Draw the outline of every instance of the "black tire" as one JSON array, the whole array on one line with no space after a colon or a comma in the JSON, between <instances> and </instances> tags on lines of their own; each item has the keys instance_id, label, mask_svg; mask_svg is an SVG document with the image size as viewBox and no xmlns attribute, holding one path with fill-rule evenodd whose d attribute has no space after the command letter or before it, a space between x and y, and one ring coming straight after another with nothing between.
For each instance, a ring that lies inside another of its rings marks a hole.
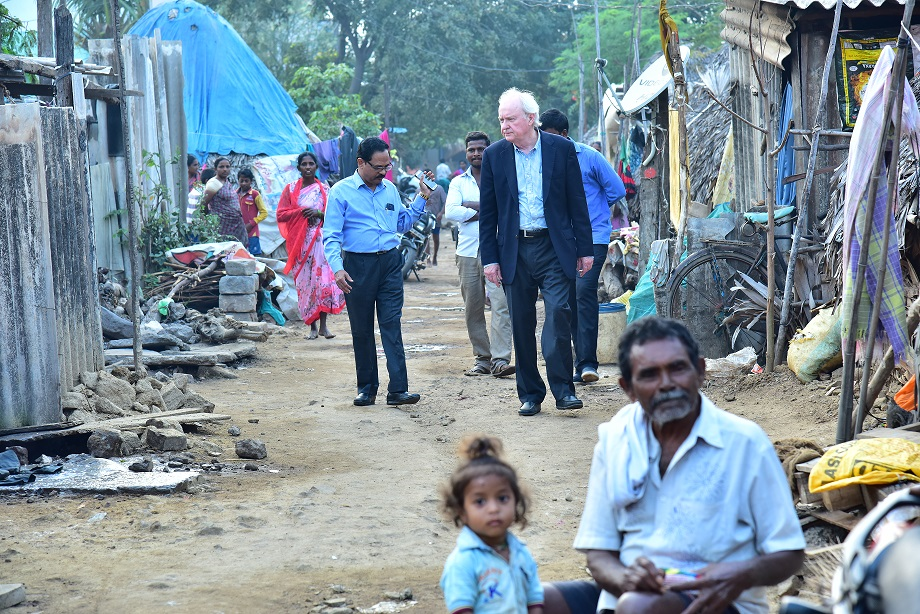
<instances>
[{"instance_id":1,"label":"black tire","mask_svg":"<svg viewBox=\"0 0 920 614\"><path fill-rule=\"evenodd\" d=\"M399 248L400 254L402 258L402 276L404 280L407 280L411 274L417 258L417 250L411 246L406 244L401 244Z\"/></svg>"},{"instance_id":2,"label":"black tire","mask_svg":"<svg viewBox=\"0 0 920 614\"><path fill-rule=\"evenodd\" d=\"M698 340L701 353L706 357L719 358L750 345L760 356L765 349L765 325L761 321L749 329L745 327L740 329L734 343L732 338L738 326L729 327L722 324L725 318L734 313L734 302L748 298L731 289L739 279L737 272L743 272L754 280L766 285L767 275L765 264L761 262L759 252L725 246L712 246L691 255L676 268L667 285L667 316L684 322Z\"/></svg>"}]
</instances>

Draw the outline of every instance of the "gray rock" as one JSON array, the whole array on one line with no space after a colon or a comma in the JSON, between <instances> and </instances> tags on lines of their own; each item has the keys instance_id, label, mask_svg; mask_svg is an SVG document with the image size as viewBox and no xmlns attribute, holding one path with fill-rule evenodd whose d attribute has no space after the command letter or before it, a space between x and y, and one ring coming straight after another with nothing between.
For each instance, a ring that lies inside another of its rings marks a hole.
<instances>
[{"instance_id":1,"label":"gray rock","mask_svg":"<svg viewBox=\"0 0 920 614\"><path fill-rule=\"evenodd\" d=\"M176 302L171 302L168 307L168 314L170 319L175 321L182 320L187 315L187 310L186 306L182 303Z\"/></svg>"},{"instance_id":2,"label":"gray rock","mask_svg":"<svg viewBox=\"0 0 920 614\"><path fill-rule=\"evenodd\" d=\"M224 263L227 275L234 276L249 276L256 273L256 261L252 259L235 259L233 260L226 260Z\"/></svg>"},{"instance_id":3,"label":"gray rock","mask_svg":"<svg viewBox=\"0 0 920 614\"><path fill-rule=\"evenodd\" d=\"M240 322L258 322L257 314L254 310L250 312L226 312L226 316L231 318Z\"/></svg>"},{"instance_id":4,"label":"gray rock","mask_svg":"<svg viewBox=\"0 0 920 614\"><path fill-rule=\"evenodd\" d=\"M156 407L161 411L166 411L166 405L160 391L151 389L149 392L144 392L137 395L136 402L140 404L152 407Z\"/></svg>"},{"instance_id":5,"label":"gray rock","mask_svg":"<svg viewBox=\"0 0 920 614\"><path fill-rule=\"evenodd\" d=\"M183 407L188 408L201 408L202 411L208 413L212 412L214 408L214 404L203 397L199 394L194 392L187 392L184 398Z\"/></svg>"},{"instance_id":6,"label":"gray rock","mask_svg":"<svg viewBox=\"0 0 920 614\"><path fill-rule=\"evenodd\" d=\"M252 294L256 292L259 286L259 279L257 275L245 276L232 276L228 275L223 277L219 280L219 290L220 294L237 295Z\"/></svg>"},{"instance_id":7,"label":"gray rock","mask_svg":"<svg viewBox=\"0 0 920 614\"><path fill-rule=\"evenodd\" d=\"M131 384L124 380L104 372L100 372L97 383L93 388L96 394L107 399L123 410L129 410L135 400L135 392L134 388Z\"/></svg>"},{"instance_id":8,"label":"gray rock","mask_svg":"<svg viewBox=\"0 0 920 614\"><path fill-rule=\"evenodd\" d=\"M173 377L173 382L176 386L180 390L184 393L188 392L187 388L191 384L193 380L192 376L184 373L176 373Z\"/></svg>"},{"instance_id":9,"label":"gray rock","mask_svg":"<svg viewBox=\"0 0 920 614\"><path fill-rule=\"evenodd\" d=\"M151 409L150 406L135 402L132 406L132 411L139 413L151 413Z\"/></svg>"},{"instance_id":10,"label":"gray rock","mask_svg":"<svg viewBox=\"0 0 920 614\"><path fill-rule=\"evenodd\" d=\"M202 365L204 366L199 366L197 375L199 379L236 379L239 377L229 369L218 365Z\"/></svg>"},{"instance_id":11,"label":"gray rock","mask_svg":"<svg viewBox=\"0 0 920 614\"><path fill-rule=\"evenodd\" d=\"M129 431L120 431L122 438L122 455L127 456L135 453L142 448L142 443L139 437L136 433Z\"/></svg>"},{"instance_id":12,"label":"gray rock","mask_svg":"<svg viewBox=\"0 0 920 614\"><path fill-rule=\"evenodd\" d=\"M195 448L200 449L204 451L208 454L212 456L220 456L223 452L223 448L219 445L210 441L206 440L197 440L193 443Z\"/></svg>"},{"instance_id":13,"label":"gray rock","mask_svg":"<svg viewBox=\"0 0 920 614\"><path fill-rule=\"evenodd\" d=\"M169 429L181 431L183 430L180 421L166 417L154 417L156 418L151 418L146 421L145 426L152 426L161 429Z\"/></svg>"},{"instance_id":14,"label":"gray rock","mask_svg":"<svg viewBox=\"0 0 920 614\"><path fill-rule=\"evenodd\" d=\"M145 378L140 380L135 383L135 390L138 394L146 392L149 392L154 390L152 386L150 378Z\"/></svg>"},{"instance_id":15,"label":"gray rock","mask_svg":"<svg viewBox=\"0 0 920 614\"><path fill-rule=\"evenodd\" d=\"M216 526L209 526L201 529L196 533L200 536L215 536L224 534L224 529L220 527Z\"/></svg>"},{"instance_id":16,"label":"gray rock","mask_svg":"<svg viewBox=\"0 0 920 614\"><path fill-rule=\"evenodd\" d=\"M89 437L87 441L87 447L89 452L93 457L100 458L110 458L122 455L122 446L123 442L121 430L105 428L98 428Z\"/></svg>"},{"instance_id":17,"label":"gray rock","mask_svg":"<svg viewBox=\"0 0 920 614\"><path fill-rule=\"evenodd\" d=\"M258 471L259 469L258 465L254 463L245 463L244 466L244 470L251 471Z\"/></svg>"},{"instance_id":18,"label":"gray rock","mask_svg":"<svg viewBox=\"0 0 920 614\"><path fill-rule=\"evenodd\" d=\"M128 466L129 470L135 472L152 472L154 467L153 461L150 456L146 456L143 460L134 462Z\"/></svg>"},{"instance_id":19,"label":"gray rock","mask_svg":"<svg viewBox=\"0 0 920 614\"><path fill-rule=\"evenodd\" d=\"M178 451L187 449L188 445L187 438L183 432L179 430L169 429L162 429L151 426L145 430L145 440L148 446L156 450L163 451Z\"/></svg>"},{"instance_id":20,"label":"gray rock","mask_svg":"<svg viewBox=\"0 0 920 614\"><path fill-rule=\"evenodd\" d=\"M82 409L86 404L86 397L82 394L78 392L67 392L62 395L62 409L68 409L73 410Z\"/></svg>"},{"instance_id":21,"label":"gray rock","mask_svg":"<svg viewBox=\"0 0 920 614\"><path fill-rule=\"evenodd\" d=\"M75 423L80 423L85 424L98 421L98 417L89 411L81 409L70 412L67 416L68 421Z\"/></svg>"},{"instance_id":22,"label":"gray rock","mask_svg":"<svg viewBox=\"0 0 920 614\"><path fill-rule=\"evenodd\" d=\"M80 377L80 382L84 385L89 388L95 388L96 384L98 383L99 375L97 372L81 372Z\"/></svg>"},{"instance_id":23,"label":"gray rock","mask_svg":"<svg viewBox=\"0 0 920 614\"><path fill-rule=\"evenodd\" d=\"M236 442L235 449L236 455L241 458L259 460L267 457L267 450L265 445L262 441L254 439L244 439Z\"/></svg>"},{"instance_id":24,"label":"gray rock","mask_svg":"<svg viewBox=\"0 0 920 614\"><path fill-rule=\"evenodd\" d=\"M221 310L228 312L256 312L257 299L255 294L220 294L218 305Z\"/></svg>"},{"instance_id":25,"label":"gray rock","mask_svg":"<svg viewBox=\"0 0 920 614\"><path fill-rule=\"evenodd\" d=\"M194 456L188 453L178 454L169 456L169 461L178 463L181 465L186 465L194 462L195 460Z\"/></svg>"},{"instance_id":26,"label":"gray rock","mask_svg":"<svg viewBox=\"0 0 920 614\"><path fill-rule=\"evenodd\" d=\"M241 430L238 426L234 425L228 428L228 434L231 436L235 437L240 436L242 431Z\"/></svg>"},{"instance_id":27,"label":"gray rock","mask_svg":"<svg viewBox=\"0 0 920 614\"><path fill-rule=\"evenodd\" d=\"M151 385L154 390L161 390L164 384L159 378L151 378L147 381L149 381ZM158 375L162 375L162 373L158 372ZM168 377L167 375L163 377Z\"/></svg>"},{"instance_id":28,"label":"gray rock","mask_svg":"<svg viewBox=\"0 0 920 614\"><path fill-rule=\"evenodd\" d=\"M17 456L21 465L27 465L29 462L28 454L28 450L24 447L20 446L10 446L5 449L8 450L12 450Z\"/></svg>"},{"instance_id":29,"label":"gray rock","mask_svg":"<svg viewBox=\"0 0 920 614\"><path fill-rule=\"evenodd\" d=\"M95 396L93 400L94 409L97 413L120 417L128 415L130 413L122 409L107 398L100 396Z\"/></svg>"},{"instance_id":30,"label":"gray rock","mask_svg":"<svg viewBox=\"0 0 920 614\"><path fill-rule=\"evenodd\" d=\"M133 338L133 325L130 320L123 318L104 307L101 307L101 323L104 336L111 339Z\"/></svg>"},{"instance_id":31,"label":"gray rock","mask_svg":"<svg viewBox=\"0 0 920 614\"><path fill-rule=\"evenodd\" d=\"M186 343L195 343L197 338L199 337L191 327L182 323L175 322L171 323L166 323L162 325L165 330Z\"/></svg>"},{"instance_id":32,"label":"gray rock","mask_svg":"<svg viewBox=\"0 0 920 614\"><path fill-rule=\"evenodd\" d=\"M159 331L144 330L141 337L142 345L145 349L157 350L176 347L182 350L187 350L191 347L185 341L165 330ZM115 339L107 343L107 347L117 349L133 347L133 337L131 338Z\"/></svg>"},{"instance_id":33,"label":"gray rock","mask_svg":"<svg viewBox=\"0 0 920 614\"><path fill-rule=\"evenodd\" d=\"M409 588L405 588L400 591L388 591L384 593L384 598L394 601L409 601L413 599L413 591Z\"/></svg>"},{"instance_id":34,"label":"gray rock","mask_svg":"<svg viewBox=\"0 0 920 614\"><path fill-rule=\"evenodd\" d=\"M161 383L166 383L171 381L170 376L165 373L161 371L156 371L154 375L153 374L153 379Z\"/></svg>"},{"instance_id":35,"label":"gray rock","mask_svg":"<svg viewBox=\"0 0 920 614\"><path fill-rule=\"evenodd\" d=\"M341 606L339 607L334 607L328 608L323 611L323 614L354 614L354 610L352 608L345 606Z\"/></svg>"},{"instance_id":36,"label":"gray rock","mask_svg":"<svg viewBox=\"0 0 920 614\"><path fill-rule=\"evenodd\" d=\"M164 403L167 411L178 409L183 405L185 399L185 395L174 383L169 383L164 385L162 389L159 392L162 397Z\"/></svg>"},{"instance_id":37,"label":"gray rock","mask_svg":"<svg viewBox=\"0 0 920 614\"><path fill-rule=\"evenodd\" d=\"M132 371L126 367L118 365L112 368L110 372L111 375L120 379L127 381L131 378ZM100 376L102 376L103 372L100 372ZM133 384L133 382L129 382Z\"/></svg>"}]
</instances>

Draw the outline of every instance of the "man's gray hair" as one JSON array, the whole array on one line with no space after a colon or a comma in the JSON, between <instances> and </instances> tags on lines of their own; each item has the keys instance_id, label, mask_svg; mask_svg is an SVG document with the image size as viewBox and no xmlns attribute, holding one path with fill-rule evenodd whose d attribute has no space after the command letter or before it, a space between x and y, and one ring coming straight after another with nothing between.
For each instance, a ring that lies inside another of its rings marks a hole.
<instances>
[{"instance_id":1,"label":"man's gray hair","mask_svg":"<svg viewBox=\"0 0 920 614\"><path fill-rule=\"evenodd\" d=\"M539 105L531 92L512 87L504 91L499 98L499 106L507 102L516 101L520 103L523 111L527 114L531 114L535 115L535 126L540 127L539 114Z\"/></svg>"}]
</instances>

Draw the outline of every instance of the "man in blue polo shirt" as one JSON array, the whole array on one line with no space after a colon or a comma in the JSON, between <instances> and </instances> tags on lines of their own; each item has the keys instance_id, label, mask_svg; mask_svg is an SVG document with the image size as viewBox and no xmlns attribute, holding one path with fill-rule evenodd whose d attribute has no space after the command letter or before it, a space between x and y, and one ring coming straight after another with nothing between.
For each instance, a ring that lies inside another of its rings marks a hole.
<instances>
[{"instance_id":1,"label":"man in blue polo shirt","mask_svg":"<svg viewBox=\"0 0 920 614\"><path fill-rule=\"evenodd\" d=\"M592 229L594 253L593 267L588 272L573 281L570 302L572 306L571 330L575 349L574 376L572 381L590 383L598 380L597 340L599 319L597 293L599 275L606 258L612 229L611 214L616 203L625 196L625 188L620 178L600 152L584 144L573 141L582 176ZM568 119L559 109L549 109L540 116L541 130L568 138Z\"/></svg>"},{"instance_id":2,"label":"man in blue polo shirt","mask_svg":"<svg viewBox=\"0 0 920 614\"><path fill-rule=\"evenodd\" d=\"M431 191L421 181L418 195L409 208L403 207L397 188L383 177L392 167L388 145L376 136L362 141L357 150L357 172L337 183L330 189L323 228L323 242L326 259L334 272L337 285L344 293L351 327L356 366L358 395L353 399L356 406L374 405L379 384L374 329L374 315L376 311L389 376L387 405L417 404L421 396L409 392L405 355L401 334L401 313L403 302L402 258L398 249L401 233L405 233L422 214Z\"/></svg>"}]
</instances>

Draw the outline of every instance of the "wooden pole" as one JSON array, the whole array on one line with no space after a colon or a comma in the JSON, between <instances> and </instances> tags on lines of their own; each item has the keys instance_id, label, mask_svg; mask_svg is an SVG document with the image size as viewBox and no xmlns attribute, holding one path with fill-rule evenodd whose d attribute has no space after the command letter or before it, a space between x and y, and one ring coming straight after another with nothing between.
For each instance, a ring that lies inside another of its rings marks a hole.
<instances>
[{"instance_id":1,"label":"wooden pole","mask_svg":"<svg viewBox=\"0 0 920 614\"><path fill-rule=\"evenodd\" d=\"M38 56L43 57L54 57L55 53L54 48L54 13L52 0L37 0L37 46ZM50 84L52 80L46 77L39 77L39 83L44 84Z\"/></svg>"},{"instance_id":2,"label":"wooden pole","mask_svg":"<svg viewBox=\"0 0 920 614\"><path fill-rule=\"evenodd\" d=\"M914 0L907 1L902 22L903 28L899 36L896 56L889 85L889 99L893 98L893 149L888 170L885 218L882 242L882 260L867 333L862 375L855 423L853 424L854 438L862 431L862 424L868 409L867 401L870 371L879 321L884 282L887 272L889 236L893 214L893 206L897 199L898 181L898 164L900 148L906 57L910 50L904 31L909 27L912 14ZM882 133L882 143L887 141L887 134ZM883 130L887 131L887 124L883 124Z\"/></svg>"},{"instance_id":3,"label":"wooden pole","mask_svg":"<svg viewBox=\"0 0 920 614\"><path fill-rule=\"evenodd\" d=\"M793 293L795 264L797 260L800 242L809 218L809 205L815 173L816 161L822 126L825 119L829 77L834 58L843 4L843 0L837 0L825 63L823 68L821 85L813 128L811 134L811 146L803 189L800 195L798 217L793 234L790 253L788 259L789 265L785 280L779 330L775 346L775 355L782 355L785 347L790 308ZM838 437L840 433L838 424Z\"/></svg>"},{"instance_id":4,"label":"wooden pole","mask_svg":"<svg viewBox=\"0 0 920 614\"><path fill-rule=\"evenodd\" d=\"M56 106L63 107L74 107L73 82L74 45L73 24L73 18L66 6L62 5L54 10L55 34L55 56L57 65L55 71L55 86L56 90L55 101Z\"/></svg>"},{"instance_id":5,"label":"wooden pole","mask_svg":"<svg viewBox=\"0 0 920 614\"><path fill-rule=\"evenodd\" d=\"M132 145L128 117L127 98L123 95L119 99L124 145L125 160L126 194L125 200L128 216L129 254L131 271L130 288L131 313L133 328L133 360L135 372L141 372L143 368L140 323L140 285L141 281L139 255L137 214L134 193L134 170L132 166ZM120 15L118 0L109 0L113 23L116 72L119 90L123 93L126 89L123 51L122 45Z\"/></svg>"},{"instance_id":6,"label":"wooden pole","mask_svg":"<svg viewBox=\"0 0 920 614\"><path fill-rule=\"evenodd\" d=\"M765 194L768 221L767 230L767 295L766 318L766 342L765 371L771 374L774 369L776 356L775 349L775 296L776 286L775 263L775 183L776 179L775 158L771 154L773 147L768 147L765 156L766 179ZM774 132L772 114L768 92L761 90L765 128L768 142L772 142ZM756 61L752 55L752 62ZM791 263L790 268L795 264Z\"/></svg>"},{"instance_id":7,"label":"wooden pole","mask_svg":"<svg viewBox=\"0 0 920 614\"><path fill-rule=\"evenodd\" d=\"M843 351L843 377L838 412L838 420L836 438L838 444L849 440L853 430L851 422L854 392L853 388L854 382L856 337L854 333L856 319L858 315L867 268L868 250L863 248L860 253L854 288L853 312L849 327L850 333L845 340ZM887 138L880 139L873 163L873 171L867 190L866 216L861 235L864 241L870 233L875 206L881 162L887 146ZM889 94L884 109L881 125L887 132L894 103L894 96ZM914 0L907 0L904 12L908 24L913 10ZM863 367L868 369L870 364ZM898 109L899 115L902 109Z\"/></svg>"},{"instance_id":8,"label":"wooden pole","mask_svg":"<svg viewBox=\"0 0 920 614\"><path fill-rule=\"evenodd\" d=\"M686 231L690 200L690 185L686 122L686 111L688 99L687 86L680 49L679 41L677 32L671 32L667 47L667 51L673 68L674 92L675 106L677 110L678 132L678 175L681 212L677 232L677 242L673 259L672 271L678 265L680 256L684 248L683 244ZM675 173L675 168L670 170Z\"/></svg>"}]
</instances>

